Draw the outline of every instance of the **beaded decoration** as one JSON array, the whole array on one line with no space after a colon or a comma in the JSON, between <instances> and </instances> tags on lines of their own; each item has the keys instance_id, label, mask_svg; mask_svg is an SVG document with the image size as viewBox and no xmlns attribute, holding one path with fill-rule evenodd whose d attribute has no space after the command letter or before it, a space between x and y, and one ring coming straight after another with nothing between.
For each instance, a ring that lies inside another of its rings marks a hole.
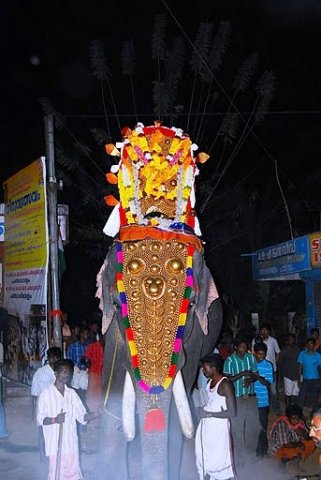
<instances>
[{"instance_id":1,"label":"beaded decoration","mask_svg":"<svg viewBox=\"0 0 321 480\"><path fill-rule=\"evenodd\" d=\"M170 366L166 377L162 384L156 385L150 385L141 377L139 354L135 340L134 330L131 328L130 317L123 278L124 264L123 245L120 241L116 243L117 261L117 273L116 275L117 287L121 304L121 313L131 358L133 372L138 385L142 390L149 394L157 395L165 391L170 385L176 373L177 364L182 345L189 304L194 285L193 268L193 258L195 246L191 244L186 245L187 252L186 263L186 275L184 293L181 301L178 319L178 324L172 350Z\"/></svg>"}]
</instances>

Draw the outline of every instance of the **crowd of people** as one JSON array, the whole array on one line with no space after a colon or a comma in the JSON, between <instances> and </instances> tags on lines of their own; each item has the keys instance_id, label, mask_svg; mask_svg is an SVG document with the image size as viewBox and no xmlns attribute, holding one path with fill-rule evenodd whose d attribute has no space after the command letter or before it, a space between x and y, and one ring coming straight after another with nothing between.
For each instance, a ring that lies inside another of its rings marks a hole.
<instances>
[{"instance_id":1,"label":"crowd of people","mask_svg":"<svg viewBox=\"0 0 321 480\"><path fill-rule=\"evenodd\" d=\"M65 356L59 347L50 347L47 352L47 363L36 371L32 381L31 390L36 410L36 420L38 427L38 442L40 458L42 462L48 457L48 480L64 479L75 480L82 478L79 457L79 425L86 425L89 421L99 418L102 412L102 375L104 344L104 338L101 334L100 326L96 321L88 326L72 327L65 346Z\"/></svg>"},{"instance_id":2,"label":"crowd of people","mask_svg":"<svg viewBox=\"0 0 321 480\"><path fill-rule=\"evenodd\" d=\"M296 479L319 474L318 456L315 447L321 447L321 405L318 405L321 392L321 358L319 332L317 328L313 328L304 346L300 348L296 344L294 335L288 335L281 350L277 340L270 335L270 326L262 325L257 335L251 340L241 335L235 337L229 354L223 360L219 346L209 355L201 359L201 373L198 378L198 387L199 394L195 403L200 421L197 432L195 445L196 461L200 479L206 478L224 480L234 478L236 471L244 466L258 461L265 456L272 456L289 472L295 472ZM309 410L312 406L311 421L309 428ZM228 349L224 341L224 353ZM280 397L285 400L281 407ZM213 450L212 445L218 446Z\"/></svg>"},{"instance_id":3,"label":"crowd of people","mask_svg":"<svg viewBox=\"0 0 321 480\"><path fill-rule=\"evenodd\" d=\"M201 480L226 480L234 478L238 469L258 461L266 456L272 456L283 467L296 466L296 475L310 475L319 469L316 459L316 448L321 446L321 403L319 406L320 386L321 348L318 329L314 328L303 347L296 346L295 335L288 334L281 349L277 340L270 335L270 326L262 325L257 335L251 340L238 333L233 340L229 332L223 335L222 340L212 353L202 358L194 396L198 425L195 440L196 466ZM48 480L62 479L77 480L82 478L79 457L79 430L88 422L99 418L102 412L102 379L104 340L98 322L91 325L72 328L63 352L60 348L52 347L47 350L47 363L36 371L32 381L31 392L35 402L40 459L48 458ZM310 458L315 459L308 465Z\"/></svg>"}]
</instances>

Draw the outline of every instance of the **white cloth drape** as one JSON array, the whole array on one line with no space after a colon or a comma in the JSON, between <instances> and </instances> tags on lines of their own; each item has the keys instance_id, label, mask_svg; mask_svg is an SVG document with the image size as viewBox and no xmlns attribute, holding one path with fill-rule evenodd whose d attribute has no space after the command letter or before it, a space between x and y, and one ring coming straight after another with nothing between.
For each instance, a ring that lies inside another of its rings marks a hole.
<instances>
[{"instance_id":1,"label":"white cloth drape","mask_svg":"<svg viewBox=\"0 0 321 480\"><path fill-rule=\"evenodd\" d=\"M202 418L197 429L195 441L195 448L197 468L200 479L203 480L206 474L210 476L210 480L226 480L234 476L233 462L230 431L230 421L226 418L216 418ZM210 381L207 385L208 402L203 409L210 412L219 412L226 409L226 398L217 393L218 387L224 377L215 385L213 390L210 389Z\"/></svg>"}]
</instances>

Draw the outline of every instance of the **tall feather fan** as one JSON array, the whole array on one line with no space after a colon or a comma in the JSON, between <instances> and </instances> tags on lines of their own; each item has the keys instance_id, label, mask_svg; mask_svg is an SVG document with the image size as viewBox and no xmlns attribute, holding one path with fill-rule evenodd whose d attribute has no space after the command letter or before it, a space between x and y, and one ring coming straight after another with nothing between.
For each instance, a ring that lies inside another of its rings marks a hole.
<instances>
[{"instance_id":1,"label":"tall feather fan","mask_svg":"<svg viewBox=\"0 0 321 480\"><path fill-rule=\"evenodd\" d=\"M218 27L213 44L209 53L209 66L210 70L214 72L218 70L222 66L223 57L227 50L229 46L232 29L231 22L225 21L221 21Z\"/></svg>"},{"instance_id":2,"label":"tall feather fan","mask_svg":"<svg viewBox=\"0 0 321 480\"><path fill-rule=\"evenodd\" d=\"M204 69L204 65L208 60L209 51L212 37L213 28L213 24L208 22L201 22L198 29L194 43L195 47L192 52L192 56L190 62L191 69L194 73L193 85L192 88L186 130L189 130L190 121L191 117L191 113L195 95L198 75L199 75L201 70ZM199 99L201 98L202 92L200 92Z\"/></svg>"},{"instance_id":3,"label":"tall feather fan","mask_svg":"<svg viewBox=\"0 0 321 480\"><path fill-rule=\"evenodd\" d=\"M127 40L123 42L121 52L121 56L122 74L128 77L130 82L130 86L133 103L136 121L138 123L138 117L137 113L136 100L134 85L133 77L135 74L135 50L133 40Z\"/></svg>"},{"instance_id":4,"label":"tall feather fan","mask_svg":"<svg viewBox=\"0 0 321 480\"><path fill-rule=\"evenodd\" d=\"M184 41L182 37L176 37L173 44L172 48L166 52L165 65L165 81L170 102L169 109L168 113L173 114L174 110L174 105L176 100L179 82L182 78L183 74L185 47Z\"/></svg>"},{"instance_id":5,"label":"tall feather fan","mask_svg":"<svg viewBox=\"0 0 321 480\"><path fill-rule=\"evenodd\" d=\"M167 28L168 19L166 14L156 14L153 29L151 48L152 54L152 59L155 60L155 59L164 60L165 52L166 48L165 44L166 26Z\"/></svg>"},{"instance_id":6,"label":"tall feather fan","mask_svg":"<svg viewBox=\"0 0 321 480\"><path fill-rule=\"evenodd\" d=\"M251 81L255 74L257 67L259 57L257 52L253 52L243 63L237 73L233 82L232 88L236 93L240 92L244 93L248 87Z\"/></svg>"},{"instance_id":7,"label":"tall feather fan","mask_svg":"<svg viewBox=\"0 0 321 480\"><path fill-rule=\"evenodd\" d=\"M195 40L195 48L192 53L191 61L190 62L191 68L194 73L198 73L202 68L203 61L207 63L210 49L211 42L213 30L213 24L208 22L201 22L198 29Z\"/></svg>"},{"instance_id":8,"label":"tall feather fan","mask_svg":"<svg viewBox=\"0 0 321 480\"><path fill-rule=\"evenodd\" d=\"M90 58L91 62L93 75L99 80L105 80L111 76L112 72L107 63L107 59L104 51L104 47L102 42L98 40L94 40L90 43L89 50Z\"/></svg>"},{"instance_id":9,"label":"tall feather fan","mask_svg":"<svg viewBox=\"0 0 321 480\"><path fill-rule=\"evenodd\" d=\"M201 81L209 84L203 102L202 115L198 123L197 135L195 132L196 141L199 143L203 135L201 133L203 128L206 111L211 110L217 97L212 92L212 85L213 87L215 77L213 75L221 66L223 59L223 57L229 45L232 28L230 22L224 21L220 21L214 40L208 54L207 65L207 69L203 64L200 73L201 77ZM202 99L200 95L199 106L199 110L201 110Z\"/></svg>"},{"instance_id":10,"label":"tall feather fan","mask_svg":"<svg viewBox=\"0 0 321 480\"><path fill-rule=\"evenodd\" d=\"M259 94L259 99L256 112L255 113L255 123L258 124L262 122L269 108L269 106L273 98L275 90L275 75L273 71L265 71L261 77L259 81L256 89Z\"/></svg>"}]
</instances>

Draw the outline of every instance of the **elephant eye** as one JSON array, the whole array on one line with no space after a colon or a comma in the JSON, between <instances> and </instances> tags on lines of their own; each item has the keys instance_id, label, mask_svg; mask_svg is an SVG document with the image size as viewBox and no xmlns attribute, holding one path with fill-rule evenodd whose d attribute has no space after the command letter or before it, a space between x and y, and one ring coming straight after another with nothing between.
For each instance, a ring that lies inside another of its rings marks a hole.
<instances>
[{"instance_id":1,"label":"elephant eye","mask_svg":"<svg viewBox=\"0 0 321 480\"><path fill-rule=\"evenodd\" d=\"M120 307L120 305L116 302L118 301L114 301L113 304L113 306L117 309L121 308Z\"/></svg>"}]
</instances>

